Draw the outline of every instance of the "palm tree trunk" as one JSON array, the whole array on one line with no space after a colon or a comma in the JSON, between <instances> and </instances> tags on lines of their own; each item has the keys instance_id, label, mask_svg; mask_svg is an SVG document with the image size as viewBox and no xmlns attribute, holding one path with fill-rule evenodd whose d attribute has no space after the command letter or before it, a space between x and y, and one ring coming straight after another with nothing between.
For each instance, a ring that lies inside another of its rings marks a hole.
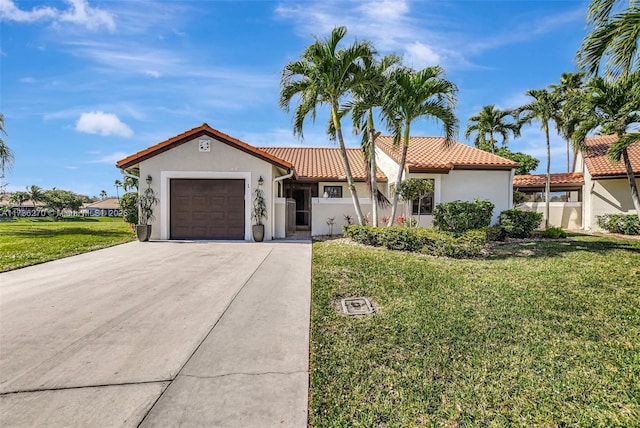
<instances>
[{"instance_id":1,"label":"palm tree trunk","mask_svg":"<svg viewBox=\"0 0 640 428\"><path fill-rule=\"evenodd\" d=\"M332 115L339 143L341 155L342 155L348 185L352 198L357 218L360 225L364 225L364 219L355 187L351 170L341 129L340 122L337 115L337 106L332 107Z\"/></svg>"},{"instance_id":2,"label":"palm tree trunk","mask_svg":"<svg viewBox=\"0 0 640 428\"><path fill-rule=\"evenodd\" d=\"M376 164L375 143L375 133L372 109L370 109L368 113L368 119L367 117L370 145L370 149L369 151L371 170L369 171L370 175L371 188L372 216L372 225L377 228L378 224L378 193L376 172L377 172Z\"/></svg>"},{"instance_id":3,"label":"palm tree trunk","mask_svg":"<svg viewBox=\"0 0 640 428\"><path fill-rule=\"evenodd\" d=\"M490 134L491 153L494 154L495 154L495 141L494 136L492 130L490 133Z\"/></svg>"},{"instance_id":4,"label":"palm tree trunk","mask_svg":"<svg viewBox=\"0 0 640 428\"><path fill-rule=\"evenodd\" d=\"M410 123L406 123L403 135L403 146L402 151L397 178L395 183L396 189L393 196L391 213L390 217L388 221L388 226L392 226L396 215L399 196L397 189L402 181L406 161L406 157L409 143L410 127Z\"/></svg>"},{"instance_id":5,"label":"palm tree trunk","mask_svg":"<svg viewBox=\"0 0 640 428\"><path fill-rule=\"evenodd\" d=\"M550 152L550 143L548 127L545 130L546 137L547 155L547 163L545 181L545 230L548 230L550 226L549 220L550 214L550 163L551 159Z\"/></svg>"},{"instance_id":6,"label":"palm tree trunk","mask_svg":"<svg viewBox=\"0 0 640 428\"><path fill-rule=\"evenodd\" d=\"M569 139L566 139L566 157L567 171L568 173L571 172L570 169L570 143Z\"/></svg>"},{"instance_id":7,"label":"palm tree trunk","mask_svg":"<svg viewBox=\"0 0 640 428\"><path fill-rule=\"evenodd\" d=\"M640 199L637 186L635 180L635 178L631 164L626 147L622 152L623 159L626 170L627 176L631 190L631 195L634 207L636 211L637 215L640 221Z\"/></svg>"}]
</instances>

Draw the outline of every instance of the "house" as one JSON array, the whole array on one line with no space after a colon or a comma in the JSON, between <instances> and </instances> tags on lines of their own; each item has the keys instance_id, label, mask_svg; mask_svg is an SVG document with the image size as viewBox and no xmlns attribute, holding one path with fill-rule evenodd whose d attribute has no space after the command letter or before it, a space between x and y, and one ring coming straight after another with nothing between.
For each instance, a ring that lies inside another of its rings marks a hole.
<instances>
[{"instance_id":1,"label":"house","mask_svg":"<svg viewBox=\"0 0 640 428\"><path fill-rule=\"evenodd\" d=\"M342 225L356 218L339 148L285 147L255 147L212 128L206 123L118 161L115 165L123 171L151 178L150 183L140 182L140 192L148 185L156 192L160 201L154 212L152 239L220 239L251 240L251 205L255 188L261 186L268 204L265 239L328 234L331 230L340 234ZM495 213L511 207L513 172L517 163L456 142L446 150L442 149L443 138L414 137L411 142L404 176L434 180L434 194L425 198L422 219L424 226L432 223L431 209L438 203L456 200L490 199L496 206ZM388 196L397 175L399 151L393 147L391 137L379 137L376 153L378 164L377 178L379 190ZM371 213L371 203L366 181L367 169L361 149L346 149L363 213ZM412 215L414 207L401 202L397 214ZM381 219L390 211L388 207L379 213Z\"/></svg>"},{"instance_id":2,"label":"house","mask_svg":"<svg viewBox=\"0 0 640 428\"><path fill-rule=\"evenodd\" d=\"M102 200L95 202L83 205L80 210L81 214L85 216L96 216L117 217L121 216L119 205L119 198L107 198Z\"/></svg>"},{"instance_id":3,"label":"house","mask_svg":"<svg viewBox=\"0 0 640 428\"><path fill-rule=\"evenodd\" d=\"M585 139L586 150L584 154L579 152L575 155L573 173L551 174L550 186L552 197L550 205L550 224L569 229L583 229L589 231L601 231L597 224L597 217L604 214L629 214L636 213L631 197L630 187L624 164L611 162L606 156L609 146L618 139L615 135L589 137ZM514 176L513 189L533 196L545 190L545 175ZM636 185L640 187L640 143L634 143L627 149L634 174ZM526 209L544 212L544 200L538 197L539 201L530 201L520 205Z\"/></svg>"}]
</instances>

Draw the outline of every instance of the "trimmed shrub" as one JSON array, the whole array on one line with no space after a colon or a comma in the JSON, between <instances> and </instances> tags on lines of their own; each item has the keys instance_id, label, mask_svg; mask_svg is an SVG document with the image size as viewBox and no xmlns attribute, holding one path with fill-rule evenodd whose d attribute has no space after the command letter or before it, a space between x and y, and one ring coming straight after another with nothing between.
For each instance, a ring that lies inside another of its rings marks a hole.
<instances>
[{"instance_id":1,"label":"trimmed shrub","mask_svg":"<svg viewBox=\"0 0 640 428\"><path fill-rule=\"evenodd\" d=\"M480 256L486 245L487 241L485 232L481 230L471 230L460 234L456 234L449 232L440 232L429 229L418 229L418 236L422 245L421 252L425 254L455 258L471 258Z\"/></svg>"},{"instance_id":2,"label":"trimmed shrub","mask_svg":"<svg viewBox=\"0 0 640 428\"><path fill-rule=\"evenodd\" d=\"M127 192L120 197L119 204L123 217L124 221L130 224L134 225L138 224L138 196L136 192Z\"/></svg>"},{"instance_id":3,"label":"trimmed shrub","mask_svg":"<svg viewBox=\"0 0 640 428\"><path fill-rule=\"evenodd\" d=\"M505 231L506 237L519 238L526 238L530 237L532 233L540 224L544 214L536 212L513 209L500 212L498 225Z\"/></svg>"},{"instance_id":4,"label":"trimmed shrub","mask_svg":"<svg viewBox=\"0 0 640 428\"><path fill-rule=\"evenodd\" d=\"M484 229L486 236L486 240L489 242L505 241L507 235L505 230L499 226L491 226Z\"/></svg>"},{"instance_id":5,"label":"trimmed shrub","mask_svg":"<svg viewBox=\"0 0 640 428\"><path fill-rule=\"evenodd\" d=\"M637 215L633 214L607 214L596 217L598 226L612 233L618 233L628 235L640 235L640 221Z\"/></svg>"},{"instance_id":6,"label":"trimmed shrub","mask_svg":"<svg viewBox=\"0 0 640 428\"><path fill-rule=\"evenodd\" d=\"M357 242L365 245L380 246L381 244L379 239L382 229L371 226L348 225L344 225L343 230L344 236L352 239Z\"/></svg>"},{"instance_id":7,"label":"trimmed shrub","mask_svg":"<svg viewBox=\"0 0 640 428\"><path fill-rule=\"evenodd\" d=\"M434 219L434 225L440 230L458 233L464 232L468 230L479 229L490 226L494 204L487 200L482 201L476 198L473 202L465 201L457 201L442 203L436 206L433 211Z\"/></svg>"},{"instance_id":8,"label":"trimmed shrub","mask_svg":"<svg viewBox=\"0 0 640 428\"><path fill-rule=\"evenodd\" d=\"M566 238L567 236L566 232L560 227L552 227L547 230L546 230L540 232L540 236L547 239L553 239Z\"/></svg>"},{"instance_id":9,"label":"trimmed shrub","mask_svg":"<svg viewBox=\"0 0 640 428\"><path fill-rule=\"evenodd\" d=\"M379 239L382 245L391 250L410 251L419 251L422 246L418 237L417 230L414 228L409 228L392 226L382 230L382 234Z\"/></svg>"}]
</instances>

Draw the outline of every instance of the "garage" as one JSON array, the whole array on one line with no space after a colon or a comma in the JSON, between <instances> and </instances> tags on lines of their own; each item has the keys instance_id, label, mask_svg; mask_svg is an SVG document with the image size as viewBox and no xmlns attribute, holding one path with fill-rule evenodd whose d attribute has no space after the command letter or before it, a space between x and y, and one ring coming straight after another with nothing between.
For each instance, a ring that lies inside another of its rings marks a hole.
<instances>
[{"instance_id":1,"label":"garage","mask_svg":"<svg viewBox=\"0 0 640 428\"><path fill-rule=\"evenodd\" d=\"M245 180L241 179L170 179L170 239L201 239L224 240L245 240Z\"/></svg>"}]
</instances>

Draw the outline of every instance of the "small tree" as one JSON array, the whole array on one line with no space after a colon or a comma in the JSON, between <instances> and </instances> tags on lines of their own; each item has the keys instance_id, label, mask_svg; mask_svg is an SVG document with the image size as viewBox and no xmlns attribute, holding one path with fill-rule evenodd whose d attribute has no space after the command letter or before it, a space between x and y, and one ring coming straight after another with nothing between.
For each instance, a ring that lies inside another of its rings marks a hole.
<instances>
[{"instance_id":1,"label":"small tree","mask_svg":"<svg viewBox=\"0 0 640 428\"><path fill-rule=\"evenodd\" d=\"M67 209L73 211L78 211L82 205L83 201L81 196L70 191L57 189L43 191L42 199L45 203L47 207L56 211L56 216L57 218L61 217L64 210Z\"/></svg>"},{"instance_id":2,"label":"small tree","mask_svg":"<svg viewBox=\"0 0 640 428\"><path fill-rule=\"evenodd\" d=\"M159 201L154 191L151 187L152 178L149 174L146 179L147 185L146 189L138 197L138 206L140 210L139 215L139 225L148 225L151 220L152 222L155 218L153 214L153 208Z\"/></svg>"},{"instance_id":3,"label":"small tree","mask_svg":"<svg viewBox=\"0 0 640 428\"><path fill-rule=\"evenodd\" d=\"M433 184L432 180L410 178L401 183L397 190L399 196L404 200L409 202L418 201L418 217L416 225L417 228L420 222L422 199L433 192Z\"/></svg>"},{"instance_id":4,"label":"small tree","mask_svg":"<svg viewBox=\"0 0 640 428\"><path fill-rule=\"evenodd\" d=\"M254 193L253 207L252 208L251 217L256 221L256 225L263 225L263 219L267 219L267 210L266 201L264 196L264 192L259 185L255 190Z\"/></svg>"},{"instance_id":5,"label":"small tree","mask_svg":"<svg viewBox=\"0 0 640 428\"><path fill-rule=\"evenodd\" d=\"M18 207L22 207L22 204L28 200L29 200L29 193L20 191L17 191L11 196L10 201L18 205Z\"/></svg>"}]
</instances>

